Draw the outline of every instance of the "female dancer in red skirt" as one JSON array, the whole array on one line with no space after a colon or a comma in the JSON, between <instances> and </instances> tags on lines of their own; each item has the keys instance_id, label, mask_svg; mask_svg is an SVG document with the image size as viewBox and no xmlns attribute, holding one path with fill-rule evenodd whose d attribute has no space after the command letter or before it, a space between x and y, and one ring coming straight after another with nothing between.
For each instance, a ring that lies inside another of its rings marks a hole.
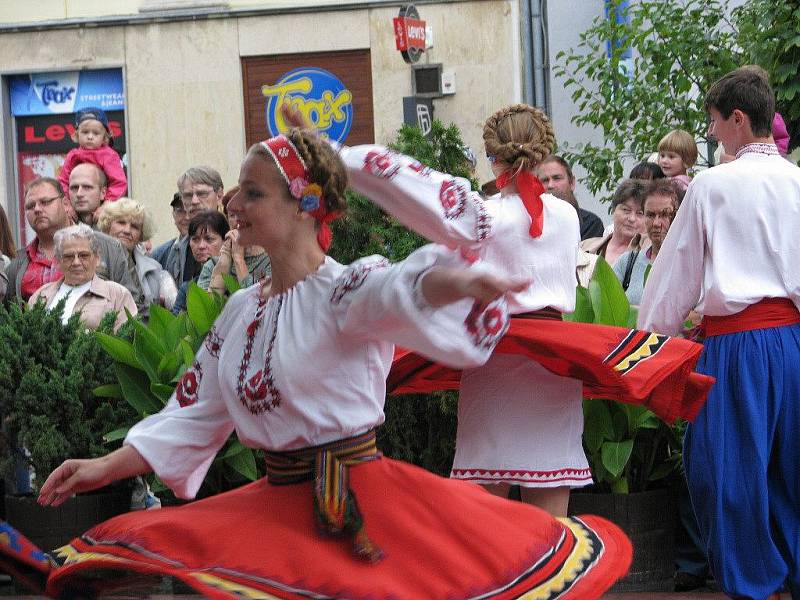
<instances>
[{"instance_id":1,"label":"female dancer in red skirt","mask_svg":"<svg viewBox=\"0 0 800 600\"><path fill-rule=\"evenodd\" d=\"M97 526L48 557L32 548L9 525L3 528L5 563L19 572L28 567L46 574L46 593L52 597L68 593L98 594L112 585L113 573L172 575L208 597L219 598L597 598L627 570L632 555L629 541L615 526L593 516L557 520L537 508L500 499L469 483L443 479L408 464L381 457L375 446L374 429L382 423L385 385L396 343L454 367L476 366L486 361L508 324L505 296L529 284L489 274L442 245L422 248L398 265L374 256L345 267L324 254L331 238L327 223L344 210L345 168L336 152L323 140L299 129L252 146L241 168L240 191L227 206L237 217L240 244L264 246L272 261L272 278L232 296L165 409L132 427L122 448L100 459L67 461L52 473L41 489L40 503L57 506L73 494L97 488L119 479L153 471L182 498L193 498L213 457L234 429L243 443L266 450L268 477L238 489L180 507L121 515ZM381 173L380 161L369 166Z\"/></svg>"}]
</instances>

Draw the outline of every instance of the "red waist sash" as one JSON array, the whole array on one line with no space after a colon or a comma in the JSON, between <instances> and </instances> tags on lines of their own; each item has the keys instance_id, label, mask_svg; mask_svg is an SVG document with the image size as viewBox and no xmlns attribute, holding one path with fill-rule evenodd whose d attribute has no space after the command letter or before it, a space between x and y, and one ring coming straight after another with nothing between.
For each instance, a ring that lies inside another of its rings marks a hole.
<instances>
[{"instance_id":1,"label":"red waist sash","mask_svg":"<svg viewBox=\"0 0 800 600\"><path fill-rule=\"evenodd\" d=\"M732 315L718 316L703 316L702 327L706 337L716 336L738 332L792 325L800 323L800 312L791 300L787 298L765 298L757 303L749 306L743 310Z\"/></svg>"},{"instance_id":2,"label":"red waist sash","mask_svg":"<svg viewBox=\"0 0 800 600\"><path fill-rule=\"evenodd\" d=\"M511 319L510 328L495 349L495 353L519 354L537 362L554 374L581 380L585 397L609 399L646 406L666 422L671 423L679 417L692 421L703 405L714 378L692 371L702 350L702 345L683 339L617 327L567 322L545 318L515 318ZM458 388L460 383L460 371L433 362L422 356L397 347L386 389L392 394L419 393Z\"/></svg>"}]
</instances>

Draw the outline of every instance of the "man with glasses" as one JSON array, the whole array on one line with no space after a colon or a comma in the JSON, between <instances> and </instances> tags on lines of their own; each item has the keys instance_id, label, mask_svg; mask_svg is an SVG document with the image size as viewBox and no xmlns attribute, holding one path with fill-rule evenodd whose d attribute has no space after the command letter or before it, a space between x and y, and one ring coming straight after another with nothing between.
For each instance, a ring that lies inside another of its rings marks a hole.
<instances>
[{"instance_id":1,"label":"man with glasses","mask_svg":"<svg viewBox=\"0 0 800 600\"><path fill-rule=\"evenodd\" d=\"M631 304L636 305L640 303L644 289L646 272L648 267L656 258L670 228L674 216L680 204L681 192L671 179L655 179L648 183L644 205L645 226L651 245L647 250L633 250L623 253L614 263L613 268L620 281L624 281L626 268L632 257L634 262L628 280L626 295Z\"/></svg>"},{"instance_id":2,"label":"man with glasses","mask_svg":"<svg viewBox=\"0 0 800 600\"><path fill-rule=\"evenodd\" d=\"M69 201L63 193L60 183L54 178L40 177L26 185L24 206L26 219L36 234L36 238L26 247L18 251L17 256L11 262L6 271L8 282L7 297L26 301L44 284L58 280L63 274L55 257L54 235L58 231L72 225L69 215ZM117 240L98 232L97 239L100 260L96 272L101 278L119 283L129 290L135 289L127 267L127 252Z\"/></svg>"},{"instance_id":3,"label":"man with glasses","mask_svg":"<svg viewBox=\"0 0 800 600\"><path fill-rule=\"evenodd\" d=\"M178 194L187 218L187 226L192 217L204 210L220 210L224 191L221 176L215 169L205 166L197 166L189 169L180 176L177 181ZM181 229L179 238L157 248L152 255L175 280L179 288L183 282L190 281L198 275L203 265L198 265L190 252L187 235ZM173 217L178 225L176 197L172 197Z\"/></svg>"}]
</instances>

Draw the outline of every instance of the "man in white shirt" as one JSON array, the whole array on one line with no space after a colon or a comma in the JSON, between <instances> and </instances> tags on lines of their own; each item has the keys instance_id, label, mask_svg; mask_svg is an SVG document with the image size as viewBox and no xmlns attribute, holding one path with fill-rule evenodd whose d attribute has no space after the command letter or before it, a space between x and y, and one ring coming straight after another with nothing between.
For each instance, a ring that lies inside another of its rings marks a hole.
<instances>
[{"instance_id":1,"label":"man in white shirt","mask_svg":"<svg viewBox=\"0 0 800 600\"><path fill-rule=\"evenodd\" d=\"M640 328L676 335L692 308L704 315L705 348L697 370L718 378L703 409L687 431L684 454L688 485L713 573L722 590L734 598L774 599L785 582L794 598L800 598L800 447L797 431L800 420L800 320L800 237L800 169L781 157L770 132L776 101L765 77L745 67L729 73L714 84L705 98L710 120L709 132L737 159L700 173L692 182L655 262L645 290L639 314Z\"/></svg>"}]
</instances>

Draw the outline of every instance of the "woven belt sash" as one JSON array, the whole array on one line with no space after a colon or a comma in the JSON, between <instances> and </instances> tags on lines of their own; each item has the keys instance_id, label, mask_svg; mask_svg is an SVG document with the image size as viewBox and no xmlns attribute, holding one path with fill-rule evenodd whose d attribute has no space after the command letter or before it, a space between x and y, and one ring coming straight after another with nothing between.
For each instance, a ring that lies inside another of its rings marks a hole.
<instances>
[{"instance_id":1,"label":"woven belt sash","mask_svg":"<svg viewBox=\"0 0 800 600\"><path fill-rule=\"evenodd\" d=\"M349 489L349 468L357 464L378 459L382 456L376 446L376 435L374 429L356 436L318 446L283 452L265 452L268 483L277 485L292 484L313 479L314 508L317 524L323 533L337 537L351 536L353 540L355 554L360 558L372 563L379 561L383 555L381 549L370 540L365 531L363 520L354 492Z\"/></svg>"},{"instance_id":2,"label":"woven belt sash","mask_svg":"<svg viewBox=\"0 0 800 600\"><path fill-rule=\"evenodd\" d=\"M562 321L562 312L556 309L548 306L538 310L512 315L512 318L541 319L554 320Z\"/></svg>"}]
</instances>

